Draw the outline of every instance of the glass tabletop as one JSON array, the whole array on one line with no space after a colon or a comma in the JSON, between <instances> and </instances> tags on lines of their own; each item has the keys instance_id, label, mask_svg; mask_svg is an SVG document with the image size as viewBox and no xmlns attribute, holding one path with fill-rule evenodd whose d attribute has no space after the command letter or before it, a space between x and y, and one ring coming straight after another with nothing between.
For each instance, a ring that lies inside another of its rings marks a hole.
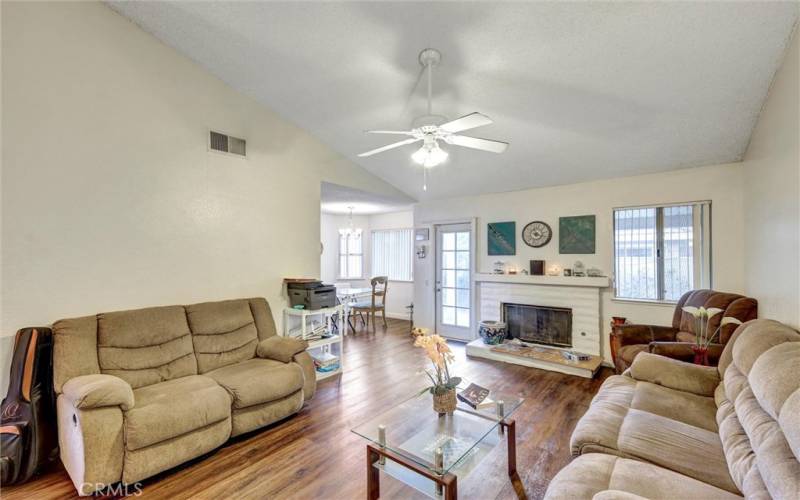
<instances>
[{"instance_id":1,"label":"glass tabletop","mask_svg":"<svg viewBox=\"0 0 800 500\"><path fill-rule=\"evenodd\" d=\"M501 420L510 416L523 402L521 397L491 391L488 397L490 403L475 409L460 400L456 410L452 415L446 414L441 416L433 410L432 394L426 391L400 403L366 422L352 429L353 432L391 451L411 460L435 474L444 474L468 461L479 452L481 447L494 447L497 443L497 429ZM436 468L434 453L440 447L443 453L443 468ZM469 383L463 383L458 390L462 390ZM385 437L381 444L381 430Z\"/></svg>"}]
</instances>

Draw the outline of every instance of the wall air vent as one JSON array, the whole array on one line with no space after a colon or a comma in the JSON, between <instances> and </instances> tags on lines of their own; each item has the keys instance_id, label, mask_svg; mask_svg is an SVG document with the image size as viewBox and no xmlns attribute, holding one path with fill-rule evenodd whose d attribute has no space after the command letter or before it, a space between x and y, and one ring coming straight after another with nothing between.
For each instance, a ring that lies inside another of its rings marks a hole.
<instances>
[{"instance_id":1,"label":"wall air vent","mask_svg":"<svg viewBox=\"0 0 800 500\"><path fill-rule=\"evenodd\" d=\"M246 142L244 139L238 138L214 131L210 131L209 142L209 149L215 151L246 157Z\"/></svg>"}]
</instances>

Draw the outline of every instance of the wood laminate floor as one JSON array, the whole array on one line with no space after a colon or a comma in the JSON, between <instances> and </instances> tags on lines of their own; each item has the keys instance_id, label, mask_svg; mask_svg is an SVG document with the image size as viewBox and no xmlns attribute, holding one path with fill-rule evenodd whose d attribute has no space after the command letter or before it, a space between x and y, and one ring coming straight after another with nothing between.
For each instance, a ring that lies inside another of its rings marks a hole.
<instances>
[{"instance_id":1,"label":"wood laminate floor","mask_svg":"<svg viewBox=\"0 0 800 500\"><path fill-rule=\"evenodd\" d=\"M234 439L221 448L201 458L143 482L143 498L179 498L364 499L366 494L366 441L350 432L351 428L425 386L426 379L422 371L427 365L420 349L413 348L407 321L389 320L388 328L378 327L377 333L358 331L345 339L345 374L320 382L316 396L296 415L262 430ZM485 499L542 498L551 477L570 461L569 436L610 370L603 368L594 380L486 360L465 357L463 345L451 341L458 360L451 372L494 389L523 395L526 401L516 413L518 480L511 481L506 474L506 444L498 445L468 477L459 479L459 497L463 499ZM71 498L77 495L62 465L57 465L23 486L2 488L3 499ZM392 479L381 475L381 498L417 499L425 497Z\"/></svg>"}]
</instances>

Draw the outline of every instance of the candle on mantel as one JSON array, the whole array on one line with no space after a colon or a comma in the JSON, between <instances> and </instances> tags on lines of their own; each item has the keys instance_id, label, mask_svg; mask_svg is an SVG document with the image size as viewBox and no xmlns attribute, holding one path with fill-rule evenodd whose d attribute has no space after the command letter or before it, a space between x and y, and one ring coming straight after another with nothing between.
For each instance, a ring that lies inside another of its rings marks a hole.
<instances>
[{"instance_id":1,"label":"candle on mantel","mask_svg":"<svg viewBox=\"0 0 800 500\"><path fill-rule=\"evenodd\" d=\"M550 276L559 276L561 273L561 268L559 265L555 264L549 267L547 274Z\"/></svg>"}]
</instances>

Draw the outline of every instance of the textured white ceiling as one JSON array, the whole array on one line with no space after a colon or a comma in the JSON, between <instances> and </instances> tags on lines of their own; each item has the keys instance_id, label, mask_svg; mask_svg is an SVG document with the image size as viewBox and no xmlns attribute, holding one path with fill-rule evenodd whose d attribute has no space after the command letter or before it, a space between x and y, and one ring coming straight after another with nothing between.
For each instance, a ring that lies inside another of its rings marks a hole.
<instances>
[{"instance_id":1,"label":"textured white ceiling","mask_svg":"<svg viewBox=\"0 0 800 500\"><path fill-rule=\"evenodd\" d=\"M361 3L112 2L111 7L210 70L214 75L305 129L342 154L417 199L431 199L576 182L740 160L799 13L797 2L541 3L381 2ZM434 112L454 118L477 110L495 119L495 124L475 130L475 135L511 142L507 153L498 155L448 146L450 161L432 170L426 193L422 191L422 169L410 162L413 145L364 159L356 154L392 141L392 137L363 135L367 128L407 128L414 117L424 112L424 85L416 85L420 69L416 55L427 46L443 51L442 65L434 74Z\"/></svg>"}]
</instances>

